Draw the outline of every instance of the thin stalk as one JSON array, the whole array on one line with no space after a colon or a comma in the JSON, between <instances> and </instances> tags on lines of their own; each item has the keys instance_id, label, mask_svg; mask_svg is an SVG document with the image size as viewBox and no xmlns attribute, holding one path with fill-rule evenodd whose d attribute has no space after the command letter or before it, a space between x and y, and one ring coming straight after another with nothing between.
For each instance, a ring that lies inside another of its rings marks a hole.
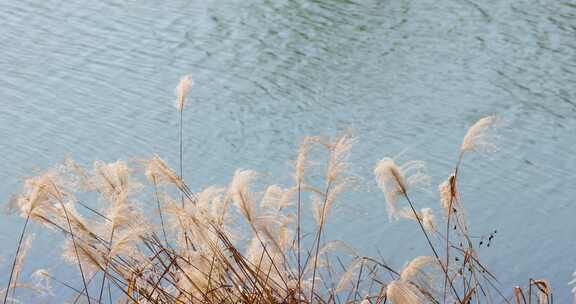
<instances>
[{"instance_id":1,"label":"thin stalk","mask_svg":"<svg viewBox=\"0 0 576 304\"><path fill-rule=\"evenodd\" d=\"M297 286L298 298L300 298L301 286L302 269L301 268L301 212L301 182L299 179L298 183L297 204L297 253L298 281Z\"/></svg>"},{"instance_id":2,"label":"thin stalk","mask_svg":"<svg viewBox=\"0 0 576 304\"><path fill-rule=\"evenodd\" d=\"M320 218L320 223L317 236L316 243L316 250L315 252L314 263L312 281L311 291L310 295L310 299L311 303L313 301L315 282L315 277L317 268L317 264L319 249L323 226L325 218L324 219L325 209L327 204L329 191L333 182L330 181L327 186L325 194L325 196L322 208Z\"/></svg>"},{"instance_id":3,"label":"thin stalk","mask_svg":"<svg viewBox=\"0 0 576 304\"><path fill-rule=\"evenodd\" d=\"M446 269L449 269L449 262L450 264L449 255L449 245L450 223L452 213L453 203L456 196L456 184L458 172L459 167L462 160L462 154L460 154L455 168L453 177L449 181L450 189L451 193L450 204L449 204L447 221L446 230ZM444 302L446 301L448 276L445 276L444 285Z\"/></svg>"},{"instance_id":4,"label":"thin stalk","mask_svg":"<svg viewBox=\"0 0 576 304\"><path fill-rule=\"evenodd\" d=\"M447 269L442 262L425 229L422 223L420 218L417 213L409 197L406 192L405 188L401 186L402 190L402 193L407 200L412 211L422 231L426 238L428 243L434 254L446 277L447 275L448 277L448 271ZM450 279L449 281L450 285L459 303L461 302L461 300L458 294Z\"/></svg>"},{"instance_id":5,"label":"thin stalk","mask_svg":"<svg viewBox=\"0 0 576 304\"><path fill-rule=\"evenodd\" d=\"M112 249L112 243L114 235L115 229L114 224L113 224L110 236L110 242L109 240L110 246L108 253L108 256L105 263L105 270L103 273L100 291L99 295L98 302L101 302L103 294L105 282L106 280L106 274L108 270L110 258L110 254Z\"/></svg>"},{"instance_id":6,"label":"thin stalk","mask_svg":"<svg viewBox=\"0 0 576 304\"><path fill-rule=\"evenodd\" d=\"M49 275L46 276L51 279L53 281L63 286L68 288L77 293L78 293L78 296L80 296L84 294L84 290L81 291L67 283L53 276ZM96 300L94 297L93 300ZM76 303L76 299L75 302L73 303Z\"/></svg>"},{"instance_id":7,"label":"thin stalk","mask_svg":"<svg viewBox=\"0 0 576 304\"><path fill-rule=\"evenodd\" d=\"M169 245L165 228L165 226L162 211L159 197L157 185L155 177L153 181L154 185L154 189L155 197L157 202L157 206L160 218L163 235L166 243L166 246L169 247Z\"/></svg>"},{"instance_id":8,"label":"thin stalk","mask_svg":"<svg viewBox=\"0 0 576 304\"><path fill-rule=\"evenodd\" d=\"M184 185L183 174L183 108L178 112L180 113L179 120L179 176L180 180ZM184 231L184 236L188 252L189 251L190 251L189 245L189 240L187 230L186 228ZM184 191L181 190L181 206L184 211ZM192 247L194 248L194 246L192 243Z\"/></svg>"},{"instance_id":9,"label":"thin stalk","mask_svg":"<svg viewBox=\"0 0 576 304\"><path fill-rule=\"evenodd\" d=\"M107 288L108 290L109 303L113 304L111 303L113 303L112 300L111 287L110 282L109 280L107 286L109 287Z\"/></svg>"},{"instance_id":10,"label":"thin stalk","mask_svg":"<svg viewBox=\"0 0 576 304\"><path fill-rule=\"evenodd\" d=\"M74 247L75 254L77 259L79 268L84 286L85 287L88 304L90 304L90 298L87 286L84 273L79 256L75 238L72 228L70 220L68 216L68 214L67 210L62 201L59 201L64 211L70 232L70 233Z\"/></svg>"},{"instance_id":11,"label":"thin stalk","mask_svg":"<svg viewBox=\"0 0 576 304\"><path fill-rule=\"evenodd\" d=\"M179 126L179 174L180 180L184 181L183 180L183 110L180 111ZM184 208L184 198L182 193L182 208Z\"/></svg>"},{"instance_id":12,"label":"thin stalk","mask_svg":"<svg viewBox=\"0 0 576 304\"><path fill-rule=\"evenodd\" d=\"M360 283L362 276L362 274L364 266L364 260L362 260L360 269L358 275L356 284L354 290L354 301L356 301L359 294L359 289Z\"/></svg>"},{"instance_id":13,"label":"thin stalk","mask_svg":"<svg viewBox=\"0 0 576 304\"><path fill-rule=\"evenodd\" d=\"M87 285L83 269L82 268L81 261L79 257L76 241L71 224L68 214L68 212L61 198L62 198L62 194L56 185L53 181L51 181L52 185L58 194L54 196L54 197L60 204L64 212L67 222L72 241L73 242L74 250L78 263L79 269L80 271L83 284L86 291L86 295L88 303L89 304L91 303Z\"/></svg>"},{"instance_id":14,"label":"thin stalk","mask_svg":"<svg viewBox=\"0 0 576 304\"><path fill-rule=\"evenodd\" d=\"M11 271L9 278L8 285L6 289L4 298L3 303L6 304L8 295L12 281L14 270L20 251L23 239L24 236L27 228L32 210L32 208L31 208L27 215L22 231L20 235L18 244L15 257L14 256L14 260L12 264Z\"/></svg>"},{"instance_id":15,"label":"thin stalk","mask_svg":"<svg viewBox=\"0 0 576 304\"><path fill-rule=\"evenodd\" d=\"M82 289L82 291L78 293L78 294L74 299L74 300L73 304L75 304L79 301L80 297L84 294L85 290L86 289ZM95 273L88 279L87 284L88 285L90 285L93 279L96 277L97 273Z\"/></svg>"}]
</instances>

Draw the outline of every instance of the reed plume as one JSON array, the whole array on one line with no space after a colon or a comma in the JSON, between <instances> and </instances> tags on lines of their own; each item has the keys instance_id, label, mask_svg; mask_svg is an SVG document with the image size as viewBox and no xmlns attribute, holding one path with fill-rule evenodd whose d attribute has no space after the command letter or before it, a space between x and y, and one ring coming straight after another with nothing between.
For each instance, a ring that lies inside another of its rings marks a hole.
<instances>
[{"instance_id":1,"label":"reed plume","mask_svg":"<svg viewBox=\"0 0 576 304\"><path fill-rule=\"evenodd\" d=\"M392 303L397 304L415 304L426 303L426 299L424 295L415 287L409 283L401 280L396 280L391 282L387 285L386 292L387 299L389 299Z\"/></svg>"},{"instance_id":2,"label":"reed plume","mask_svg":"<svg viewBox=\"0 0 576 304\"><path fill-rule=\"evenodd\" d=\"M424 172L425 164L420 161L411 161L407 162L401 166L398 166L392 158L383 158L377 165L374 170L377 180L379 186L385 195L389 219L398 218L398 214L397 203L398 197L407 194L408 189L426 186L429 184L429 177Z\"/></svg>"},{"instance_id":3,"label":"reed plume","mask_svg":"<svg viewBox=\"0 0 576 304\"><path fill-rule=\"evenodd\" d=\"M428 256L421 256L414 259L407 264L402 271L400 275L401 280L408 282L424 274L423 270L424 266L437 264L437 260L435 258Z\"/></svg>"},{"instance_id":4,"label":"reed plume","mask_svg":"<svg viewBox=\"0 0 576 304\"><path fill-rule=\"evenodd\" d=\"M165 184L169 184L173 185L182 191L186 190L185 189L185 185L181 178L164 162L164 160L157 155L155 155L151 158L143 161L145 168L145 172L146 176L151 183L160 185Z\"/></svg>"},{"instance_id":5,"label":"reed plume","mask_svg":"<svg viewBox=\"0 0 576 304\"><path fill-rule=\"evenodd\" d=\"M194 82L191 75L184 75L180 80L175 90L177 97L177 108L178 112L182 112L185 106L187 96L189 92L191 87L193 86Z\"/></svg>"},{"instance_id":6,"label":"reed plume","mask_svg":"<svg viewBox=\"0 0 576 304\"><path fill-rule=\"evenodd\" d=\"M443 182L438 186L438 190L440 195L440 201L441 207L447 217L451 213L452 203L453 205L454 195L458 192L452 187L454 176L452 173L447 180Z\"/></svg>"},{"instance_id":7,"label":"reed plume","mask_svg":"<svg viewBox=\"0 0 576 304\"><path fill-rule=\"evenodd\" d=\"M256 204L254 198L254 196L251 192L249 188L251 183L256 176L256 172L249 170L237 170L234 175L233 179L229 188L229 195L234 204L245 218L249 222L253 222L256 216L255 211Z\"/></svg>"},{"instance_id":8,"label":"reed plume","mask_svg":"<svg viewBox=\"0 0 576 304\"><path fill-rule=\"evenodd\" d=\"M489 131L494 127L497 120L496 116L488 116L478 120L475 124L470 127L464 138L460 148L461 154L469 152L487 152L495 150L496 146L489 139Z\"/></svg>"},{"instance_id":9,"label":"reed plume","mask_svg":"<svg viewBox=\"0 0 576 304\"><path fill-rule=\"evenodd\" d=\"M430 233L436 232L435 217L431 208L423 208L418 212L414 213L410 208L404 208L398 212L398 217L416 221L421 221L426 231Z\"/></svg>"}]
</instances>

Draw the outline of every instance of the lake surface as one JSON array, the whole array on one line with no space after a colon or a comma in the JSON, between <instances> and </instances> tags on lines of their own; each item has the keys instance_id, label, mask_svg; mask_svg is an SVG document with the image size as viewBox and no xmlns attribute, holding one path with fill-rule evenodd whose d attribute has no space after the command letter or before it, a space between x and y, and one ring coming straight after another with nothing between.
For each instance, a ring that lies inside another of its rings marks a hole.
<instances>
[{"instance_id":1,"label":"lake surface","mask_svg":"<svg viewBox=\"0 0 576 304\"><path fill-rule=\"evenodd\" d=\"M185 177L195 190L211 184L227 184L236 168L250 168L287 182L291 176L289 160L294 158L299 141L306 135L334 135L349 129L359 138L350 158L352 173L364 178L366 186L344 198L335 207L329 230L329 238L346 240L366 254L383 253L389 263L398 268L415 256L431 254L413 223L388 221L383 196L377 189L371 170L381 157L402 154L402 159L424 159L436 186L451 172L466 128L482 116L496 114L504 119L497 142L499 151L486 157L472 156L465 160L461 178L463 196L474 235L499 231L491 247L479 250L484 262L498 277L508 295L512 286L526 284L529 277L550 279L557 303L568 303L571 298L569 282L576 267L576 20L576 3L572 0L537 1L421 0L313 0L275 1L258 0L216 1L62 1L2 0L0 8L0 198L5 202L18 190L22 178L61 161L67 154L85 166L97 159L109 161L161 154L170 164L177 164L177 114L174 107L174 88L182 74L193 73L196 84L191 93L192 105L185 111ZM34 267L63 264L58 257L61 248L36 227L37 238L23 275L26 280ZM0 273L8 271L23 219L3 214L0 218ZM418 206L440 207L434 185L418 199ZM0 283L6 285L7 275L1 276Z\"/></svg>"}]
</instances>

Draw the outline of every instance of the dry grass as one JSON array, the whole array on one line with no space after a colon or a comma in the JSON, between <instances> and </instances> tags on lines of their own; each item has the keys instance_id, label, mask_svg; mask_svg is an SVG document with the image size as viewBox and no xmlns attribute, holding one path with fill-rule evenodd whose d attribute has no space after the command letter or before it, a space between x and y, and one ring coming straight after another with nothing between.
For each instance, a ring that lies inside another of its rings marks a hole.
<instances>
[{"instance_id":1,"label":"dry grass","mask_svg":"<svg viewBox=\"0 0 576 304\"><path fill-rule=\"evenodd\" d=\"M69 302L106 303L464 303L552 303L551 287L546 281L530 279L526 287L500 290L498 281L481 261L470 235L463 203L458 192L458 172L466 155L493 149L486 134L496 119L489 116L474 124L465 136L456 165L448 180L439 186L441 221L437 222L431 207L416 211L411 195L414 190L429 183L422 161L412 161L398 166L392 158L381 159L374 171L391 219L407 219L414 222L427 240L431 256L418 257L399 270L379 258L363 256L342 241L326 241L325 226L334 203L351 182L346 161L355 140L347 134L331 141L313 137L305 138L296 156L293 185L272 185L258 191L251 186L259 174L248 170L237 170L228 187L211 187L194 192L182 178L182 171L176 173L158 156L129 165L121 161L108 164L97 161L91 169L83 168L70 160L26 181L21 192L11 203L25 222L15 256L8 287L3 290L4 302L17 302L17 291L23 289L46 293L54 286L73 294ZM64 259L76 268L82 283L68 282L43 270L36 271L37 284L21 283L21 270L31 238L26 234L30 221L65 237ZM326 171L322 182L311 183L307 178L310 149L325 150ZM184 111L184 102L192 81L190 77L184 77L177 89L179 115ZM307 208L312 208L314 221L303 220Z\"/></svg>"}]
</instances>

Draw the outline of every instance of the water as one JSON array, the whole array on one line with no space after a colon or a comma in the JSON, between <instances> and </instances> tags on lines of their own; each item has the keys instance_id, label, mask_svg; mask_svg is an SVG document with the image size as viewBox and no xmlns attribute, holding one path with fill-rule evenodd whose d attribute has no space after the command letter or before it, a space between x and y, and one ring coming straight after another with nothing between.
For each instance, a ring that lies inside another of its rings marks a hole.
<instances>
[{"instance_id":1,"label":"water","mask_svg":"<svg viewBox=\"0 0 576 304\"><path fill-rule=\"evenodd\" d=\"M351 158L353 173L365 178L367 187L338 203L329 229L331 238L347 239L368 255L380 250L396 268L415 256L429 253L412 223L388 222L381 196L370 173L379 158L404 152L403 158L425 160L436 185L449 174L466 128L483 115L497 114L505 119L498 143L501 151L488 157L466 158L461 178L463 195L475 235L499 230L492 247L480 250L484 262L494 271L508 294L514 285L525 284L530 277L550 279L559 304L571 299L568 283L576 266L575 220L576 116L576 3L570 0L546 1L405 0L183 1L28 1L4 0L0 6L0 161L0 196L5 202L18 188L22 178L62 160L67 154L85 165L98 158L108 161L160 154L174 165L177 160L177 116L174 106L173 88L181 75L192 72L197 83L191 94L193 102L185 114L185 169L188 182L196 188L215 183L226 184L236 167L251 168L286 181L290 174L287 160L294 157L298 142L306 135L333 135L349 129L359 136ZM60 249L35 228L39 235L24 274L25 279L35 267L62 264L57 256ZM2 274L6 272L23 219L2 215L0 223ZM438 207L434 186L417 201L420 206Z\"/></svg>"}]
</instances>

